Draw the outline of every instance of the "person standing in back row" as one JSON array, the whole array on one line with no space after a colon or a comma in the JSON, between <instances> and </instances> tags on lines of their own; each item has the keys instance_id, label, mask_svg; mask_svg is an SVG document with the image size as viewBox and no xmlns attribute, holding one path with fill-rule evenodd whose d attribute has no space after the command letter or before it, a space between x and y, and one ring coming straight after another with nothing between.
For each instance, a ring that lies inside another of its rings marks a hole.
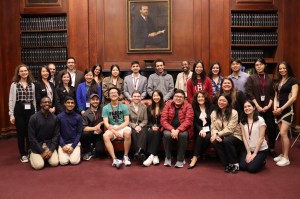
<instances>
[{"instance_id":1,"label":"person standing in back row","mask_svg":"<svg viewBox=\"0 0 300 199\"><path fill-rule=\"evenodd\" d=\"M246 90L245 85L249 76L247 73L241 71L242 64L241 60L237 59L232 59L230 63L231 66L232 74L228 76L232 79L233 83L234 81L235 88L236 88L241 91L245 94Z\"/></svg>"},{"instance_id":2,"label":"person standing in back row","mask_svg":"<svg viewBox=\"0 0 300 199\"><path fill-rule=\"evenodd\" d=\"M173 77L169 74L167 74L167 72L165 69L165 63L163 60L159 59L158 59L154 61L155 71L155 73L150 75L148 81L147 92L149 96L152 96L153 91L155 90L159 90L163 93L164 99L163 98L164 102L165 102L172 98L172 97L174 93L174 84Z\"/></svg>"},{"instance_id":3,"label":"person standing in back row","mask_svg":"<svg viewBox=\"0 0 300 199\"><path fill-rule=\"evenodd\" d=\"M10 120L11 124L15 125L16 127L18 142L18 146L20 157L20 162L24 163L28 162L28 151L29 147L28 136L28 125L30 117L34 114L36 110L35 87L34 80L28 68L25 64L19 64L16 69L15 72L10 89L9 96L9 112Z\"/></svg>"},{"instance_id":4,"label":"person standing in back row","mask_svg":"<svg viewBox=\"0 0 300 199\"><path fill-rule=\"evenodd\" d=\"M76 91L79 84L80 83L84 81L84 75L82 71L76 69L76 59L73 57L68 57L67 60L67 69L63 70L59 72L58 77L61 77L61 73L62 75L63 71L66 71L70 73L72 81L72 85L75 89Z\"/></svg>"}]
</instances>

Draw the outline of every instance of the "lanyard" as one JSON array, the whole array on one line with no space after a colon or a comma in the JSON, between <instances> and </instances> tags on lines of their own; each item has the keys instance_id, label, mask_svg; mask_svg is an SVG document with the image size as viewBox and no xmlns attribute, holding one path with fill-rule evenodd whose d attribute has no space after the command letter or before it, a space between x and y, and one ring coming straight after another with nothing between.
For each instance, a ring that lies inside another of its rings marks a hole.
<instances>
[{"instance_id":1,"label":"lanyard","mask_svg":"<svg viewBox=\"0 0 300 199\"><path fill-rule=\"evenodd\" d=\"M250 127L249 128L249 123L247 123L248 131L249 137L249 141L251 136L253 124L254 123L253 121Z\"/></svg>"}]
</instances>

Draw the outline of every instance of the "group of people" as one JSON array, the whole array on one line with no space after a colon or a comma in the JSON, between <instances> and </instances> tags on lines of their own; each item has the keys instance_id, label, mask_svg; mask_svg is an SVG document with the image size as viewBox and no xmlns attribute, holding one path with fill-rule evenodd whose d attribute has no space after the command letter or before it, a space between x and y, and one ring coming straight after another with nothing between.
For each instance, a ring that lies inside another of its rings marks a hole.
<instances>
[{"instance_id":1,"label":"group of people","mask_svg":"<svg viewBox=\"0 0 300 199\"><path fill-rule=\"evenodd\" d=\"M173 78L165 69L165 62L159 58L153 62L155 73L151 74L148 78L140 74L140 65L138 61L132 61L131 66L132 73L123 79L120 76L120 67L115 64L110 67L111 76L103 78L101 65L96 65L91 69L86 69L84 73L76 69L76 59L70 56L67 60L67 68L56 75L55 65L51 64L41 67L39 80L35 83L27 66L23 64L17 66L10 89L9 100L9 112L11 124L15 124L17 131L19 152L21 162L30 162L33 169L42 169L46 160L52 166L71 164L78 164L81 159L89 160L94 156L103 156L106 149L112 159L112 166L119 168L123 165L130 166L131 162L129 155L130 147L134 149L134 159L140 164L145 166L156 165L160 163L158 155L162 139L165 155L164 166L172 166L172 152L177 141L177 155L175 163L175 168L182 168L185 164L185 154L189 140L194 139L194 153L187 169L195 168L199 158L211 144L215 149L226 172L237 173L240 169L252 172L258 172L266 163L266 158L268 154L272 155L278 166L286 166L290 164L288 155L289 149L288 131L293 119L293 102L297 99L298 85L290 65L284 61L278 64L275 82L265 71L267 65L264 59L260 58L255 61L255 74L249 75L241 71L242 61L232 58L231 63L232 74L227 77L221 77L221 65L217 61L211 65L207 76L202 60L195 61L191 71L190 61L182 61L182 72L177 75L175 86ZM124 140L124 156L120 159L116 157L112 140ZM278 155L275 151L276 126L275 121L278 125L281 138L282 154ZM265 138L266 131L268 135L268 145Z\"/></svg>"}]
</instances>

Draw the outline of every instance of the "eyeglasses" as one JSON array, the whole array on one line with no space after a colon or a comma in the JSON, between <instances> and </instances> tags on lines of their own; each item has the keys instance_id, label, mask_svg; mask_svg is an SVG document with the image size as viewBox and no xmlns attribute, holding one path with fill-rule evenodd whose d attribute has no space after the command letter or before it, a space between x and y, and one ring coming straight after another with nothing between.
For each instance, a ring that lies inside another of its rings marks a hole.
<instances>
[{"instance_id":1,"label":"eyeglasses","mask_svg":"<svg viewBox=\"0 0 300 199\"><path fill-rule=\"evenodd\" d=\"M183 99L184 97L185 96L178 95L174 95L175 98Z\"/></svg>"},{"instance_id":2,"label":"eyeglasses","mask_svg":"<svg viewBox=\"0 0 300 199\"><path fill-rule=\"evenodd\" d=\"M118 92L109 92L109 94L118 94Z\"/></svg>"}]
</instances>

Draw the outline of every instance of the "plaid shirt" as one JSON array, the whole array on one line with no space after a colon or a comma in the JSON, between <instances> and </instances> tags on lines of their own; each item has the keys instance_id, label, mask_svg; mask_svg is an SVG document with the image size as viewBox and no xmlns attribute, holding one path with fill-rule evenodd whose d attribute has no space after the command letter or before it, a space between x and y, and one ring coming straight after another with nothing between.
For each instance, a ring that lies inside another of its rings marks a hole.
<instances>
[{"instance_id":1,"label":"plaid shirt","mask_svg":"<svg viewBox=\"0 0 300 199\"><path fill-rule=\"evenodd\" d=\"M17 83L17 90L16 101L27 102L32 102L34 100L33 91L32 85L30 84L24 89L20 83Z\"/></svg>"}]
</instances>

